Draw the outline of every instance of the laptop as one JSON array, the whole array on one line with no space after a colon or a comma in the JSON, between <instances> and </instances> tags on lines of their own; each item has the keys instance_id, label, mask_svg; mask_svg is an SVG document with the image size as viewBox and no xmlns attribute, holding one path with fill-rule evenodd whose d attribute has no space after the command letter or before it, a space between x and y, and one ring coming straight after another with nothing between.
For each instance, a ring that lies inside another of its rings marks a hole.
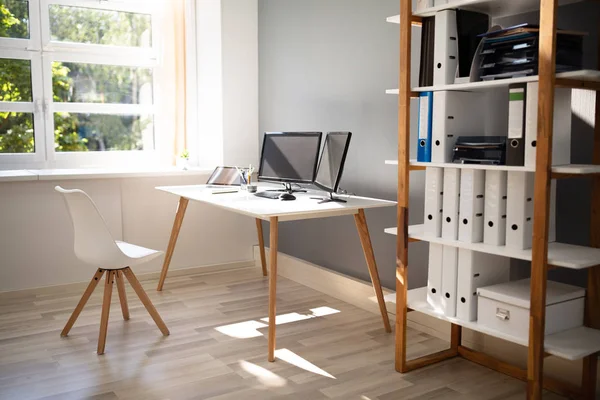
<instances>
[{"instance_id":1,"label":"laptop","mask_svg":"<svg viewBox=\"0 0 600 400\"><path fill-rule=\"evenodd\" d=\"M227 192L236 191L240 188L241 184L241 177L238 171L235 167L217 166L209 178L205 186L210 189L215 189L211 191L214 193L222 191Z\"/></svg>"}]
</instances>

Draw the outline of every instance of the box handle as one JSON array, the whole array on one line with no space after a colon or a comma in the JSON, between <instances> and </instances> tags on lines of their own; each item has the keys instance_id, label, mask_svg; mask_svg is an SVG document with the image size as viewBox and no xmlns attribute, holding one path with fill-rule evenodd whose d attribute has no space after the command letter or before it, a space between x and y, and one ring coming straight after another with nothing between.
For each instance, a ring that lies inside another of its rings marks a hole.
<instances>
[{"instance_id":1,"label":"box handle","mask_svg":"<svg viewBox=\"0 0 600 400\"><path fill-rule=\"evenodd\" d=\"M499 308L497 308L496 313L496 317L501 320L505 321L510 320L510 311Z\"/></svg>"}]
</instances>

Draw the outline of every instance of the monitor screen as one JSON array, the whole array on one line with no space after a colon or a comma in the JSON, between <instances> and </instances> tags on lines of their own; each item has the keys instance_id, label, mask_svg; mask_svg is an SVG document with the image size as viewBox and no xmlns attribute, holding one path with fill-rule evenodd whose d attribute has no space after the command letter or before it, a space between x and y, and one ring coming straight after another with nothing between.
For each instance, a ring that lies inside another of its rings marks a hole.
<instances>
[{"instance_id":1,"label":"monitor screen","mask_svg":"<svg viewBox=\"0 0 600 400\"><path fill-rule=\"evenodd\" d=\"M310 183L314 181L322 133L318 132L265 132L259 170L259 179L266 180L289 182Z\"/></svg>"},{"instance_id":2,"label":"monitor screen","mask_svg":"<svg viewBox=\"0 0 600 400\"><path fill-rule=\"evenodd\" d=\"M351 137L351 132L329 132L326 137L324 148L321 157L315 181L315 184L323 189L333 192L337 191L340 182Z\"/></svg>"}]
</instances>

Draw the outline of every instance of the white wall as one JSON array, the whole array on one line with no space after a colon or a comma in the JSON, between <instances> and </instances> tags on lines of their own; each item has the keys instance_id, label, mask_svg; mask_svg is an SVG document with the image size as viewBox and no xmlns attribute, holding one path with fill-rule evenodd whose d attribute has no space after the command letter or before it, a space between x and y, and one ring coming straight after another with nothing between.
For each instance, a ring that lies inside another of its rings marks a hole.
<instances>
[{"instance_id":1,"label":"white wall","mask_svg":"<svg viewBox=\"0 0 600 400\"><path fill-rule=\"evenodd\" d=\"M222 59L222 47L221 0L196 0L196 59L197 81L197 96L198 102L197 116L198 132L188 132L191 138L197 134L197 150L200 166L206 166L223 164L223 99L222 92L223 82Z\"/></svg>"},{"instance_id":2,"label":"white wall","mask_svg":"<svg viewBox=\"0 0 600 400\"><path fill-rule=\"evenodd\" d=\"M223 133L224 165L257 165L259 154L257 133L259 128L258 113L258 9L257 0L222 0L222 57L223 79Z\"/></svg>"},{"instance_id":3,"label":"white wall","mask_svg":"<svg viewBox=\"0 0 600 400\"><path fill-rule=\"evenodd\" d=\"M97 204L115 238L156 249L166 250L179 197L155 190L154 186L204 183L207 177L191 177L140 178L130 179L97 179L58 181L7 182L0 185L0 291L15 290L86 281L93 275L93 270L79 263L73 253L72 228L63 200L53 189L56 184L68 188L80 188L86 191ZM171 269L185 268L252 260L252 246L257 243L255 225L252 219L190 201L171 265ZM135 273L160 271L163 257L134 268Z\"/></svg>"},{"instance_id":4,"label":"white wall","mask_svg":"<svg viewBox=\"0 0 600 400\"><path fill-rule=\"evenodd\" d=\"M198 0L196 5L198 93L198 152L201 166L221 164L230 165L240 165L257 164L259 155L257 134L258 130L258 21L257 0Z\"/></svg>"}]
</instances>

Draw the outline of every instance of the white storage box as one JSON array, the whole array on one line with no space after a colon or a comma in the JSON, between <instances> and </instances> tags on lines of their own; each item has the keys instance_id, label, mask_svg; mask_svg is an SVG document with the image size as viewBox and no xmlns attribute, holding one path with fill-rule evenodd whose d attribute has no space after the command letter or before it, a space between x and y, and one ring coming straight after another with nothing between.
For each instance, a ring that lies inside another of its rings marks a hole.
<instances>
[{"instance_id":1,"label":"white storage box","mask_svg":"<svg viewBox=\"0 0 600 400\"><path fill-rule=\"evenodd\" d=\"M517 337L527 340L529 329L530 299L530 279L524 279L481 288L477 289L478 297L478 323L489 328ZM548 335L583 325L584 317L584 304L585 290L582 288L548 280L547 285L545 334Z\"/></svg>"}]
</instances>

